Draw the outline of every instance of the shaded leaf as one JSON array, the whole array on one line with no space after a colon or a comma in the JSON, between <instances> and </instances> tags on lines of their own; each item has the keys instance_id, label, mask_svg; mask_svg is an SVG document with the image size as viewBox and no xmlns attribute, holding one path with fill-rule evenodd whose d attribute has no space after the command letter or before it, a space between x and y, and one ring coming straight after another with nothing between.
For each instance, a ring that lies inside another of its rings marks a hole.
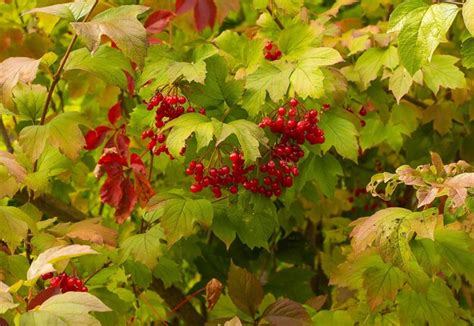
<instances>
[{"instance_id":1,"label":"shaded leaf","mask_svg":"<svg viewBox=\"0 0 474 326\"><path fill-rule=\"evenodd\" d=\"M301 326L310 324L310 317L302 305L296 302L292 301L288 299L279 299L267 307L263 313L262 317L273 325L284 326Z\"/></svg>"},{"instance_id":2,"label":"shaded leaf","mask_svg":"<svg viewBox=\"0 0 474 326\"><path fill-rule=\"evenodd\" d=\"M159 226L154 226L145 233L134 235L126 239L120 246L121 250L120 255L122 261L126 260L128 257L132 257L134 260L142 263L150 269L156 266L158 257L162 254L164 247L160 240L163 239L163 232Z\"/></svg>"},{"instance_id":3,"label":"shaded leaf","mask_svg":"<svg viewBox=\"0 0 474 326\"><path fill-rule=\"evenodd\" d=\"M246 270L235 265L231 264L228 275L227 285L228 289L228 293L233 303L241 310L250 316L255 316L258 308L263 299L264 295L263 289L258 280L250 273Z\"/></svg>"},{"instance_id":4,"label":"shaded leaf","mask_svg":"<svg viewBox=\"0 0 474 326\"><path fill-rule=\"evenodd\" d=\"M16 207L0 206L0 239L4 241L8 246L11 251L14 251L19 244L27 237L28 226L26 222L29 218L22 210Z\"/></svg>"}]
</instances>

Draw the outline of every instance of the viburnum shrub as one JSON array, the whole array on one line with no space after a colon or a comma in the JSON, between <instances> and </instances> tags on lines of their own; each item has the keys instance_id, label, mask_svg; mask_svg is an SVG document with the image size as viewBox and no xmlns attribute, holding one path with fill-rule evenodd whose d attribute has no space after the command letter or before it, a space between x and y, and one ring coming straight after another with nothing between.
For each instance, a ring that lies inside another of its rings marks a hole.
<instances>
[{"instance_id":1,"label":"viburnum shrub","mask_svg":"<svg viewBox=\"0 0 474 326\"><path fill-rule=\"evenodd\" d=\"M0 272L0 325L226 325L305 325L474 325L474 122L474 0L407 1L197 0L155 1L95 0L43 1L6 0L0 6Z\"/></svg>"}]
</instances>

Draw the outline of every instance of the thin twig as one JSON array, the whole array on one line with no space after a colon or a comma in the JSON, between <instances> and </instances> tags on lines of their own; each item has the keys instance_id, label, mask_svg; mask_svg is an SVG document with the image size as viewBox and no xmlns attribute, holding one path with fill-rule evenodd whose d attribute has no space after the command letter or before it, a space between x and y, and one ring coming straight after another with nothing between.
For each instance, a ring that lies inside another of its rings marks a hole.
<instances>
[{"instance_id":1,"label":"thin twig","mask_svg":"<svg viewBox=\"0 0 474 326\"><path fill-rule=\"evenodd\" d=\"M3 119L1 114L0 116L0 131L6 147L9 153L13 153L14 150L13 149L12 144L5 126L3 122Z\"/></svg>"},{"instance_id":2,"label":"thin twig","mask_svg":"<svg viewBox=\"0 0 474 326\"><path fill-rule=\"evenodd\" d=\"M53 80L50 86L44 106L40 122L40 125L44 125L49 105L51 101L54 90L60 79L61 74L64 68L66 62L78 37L78 33L74 33L74 35L69 44L57 70L53 77ZM90 11L87 15L82 22L86 22L91 16L94 9L98 3L98 0L96 0L93 5Z\"/></svg>"},{"instance_id":3,"label":"thin twig","mask_svg":"<svg viewBox=\"0 0 474 326\"><path fill-rule=\"evenodd\" d=\"M84 279L83 284L85 284L93 277L102 270L106 268L111 265L111 263L113 262L109 261L92 273L86 278Z\"/></svg>"},{"instance_id":4,"label":"thin twig","mask_svg":"<svg viewBox=\"0 0 474 326\"><path fill-rule=\"evenodd\" d=\"M284 29L284 25L282 23L278 18L273 12L271 8L269 7L271 6L267 6L266 9L270 14L277 25L282 31Z\"/></svg>"}]
</instances>

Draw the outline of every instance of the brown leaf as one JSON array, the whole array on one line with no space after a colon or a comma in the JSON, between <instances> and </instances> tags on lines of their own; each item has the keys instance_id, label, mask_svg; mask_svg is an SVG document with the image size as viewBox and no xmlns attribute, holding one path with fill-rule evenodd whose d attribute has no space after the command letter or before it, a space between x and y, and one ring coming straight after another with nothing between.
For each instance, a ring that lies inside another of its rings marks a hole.
<instances>
[{"instance_id":1,"label":"brown leaf","mask_svg":"<svg viewBox=\"0 0 474 326\"><path fill-rule=\"evenodd\" d=\"M100 219L96 218L97 219L90 219L76 223L72 224L68 229L65 235L71 238L77 238L83 240L88 241L99 244L106 244L110 246L115 247L116 245L117 231L110 228L104 226L100 224Z\"/></svg>"},{"instance_id":2,"label":"brown leaf","mask_svg":"<svg viewBox=\"0 0 474 326\"><path fill-rule=\"evenodd\" d=\"M208 309L211 311L219 299L223 289L223 284L218 280L214 278L207 283L206 288L206 298L208 305Z\"/></svg>"},{"instance_id":3,"label":"brown leaf","mask_svg":"<svg viewBox=\"0 0 474 326\"><path fill-rule=\"evenodd\" d=\"M321 295L310 298L305 303L305 304L310 306L317 311L318 311L323 307L326 302L327 298L327 295Z\"/></svg>"},{"instance_id":4,"label":"brown leaf","mask_svg":"<svg viewBox=\"0 0 474 326\"><path fill-rule=\"evenodd\" d=\"M266 320L270 322L270 325L279 326L299 326L310 325L311 320L309 315L301 304L288 299L278 299L277 301L268 306L264 312L262 317Z\"/></svg>"},{"instance_id":5,"label":"brown leaf","mask_svg":"<svg viewBox=\"0 0 474 326\"><path fill-rule=\"evenodd\" d=\"M15 155L9 153L4 151L0 151L0 164L4 165L8 170L9 174L16 179L16 181L20 183L21 182L26 178L27 172L24 167L19 164L16 160L16 159Z\"/></svg>"},{"instance_id":6,"label":"brown leaf","mask_svg":"<svg viewBox=\"0 0 474 326\"><path fill-rule=\"evenodd\" d=\"M416 196L418 200L418 208L429 204L432 203L439 191L439 188L433 187L429 188L421 188L416 192Z\"/></svg>"},{"instance_id":7,"label":"brown leaf","mask_svg":"<svg viewBox=\"0 0 474 326\"><path fill-rule=\"evenodd\" d=\"M446 173L445 172L444 165L440 155L434 152L430 152L431 156L432 163L436 170L438 176L444 177Z\"/></svg>"},{"instance_id":8,"label":"brown leaf","mask_svg":"<svg viewBox=\"0 0 474 326\"><path fill-rule=\"evenodd\" d=\"M90 22L71 23L78 35L82 37L88 49L93 53L97 50L101 42L102 34L111 39L125 55L140 66L143 66L147 46L146 29L136 17L149 9L147 7L138 5L127 5L109 9L97 15Z\"/></svg>"},{"instance_id":9,"label":"brown leaf","mask_svg":"<svg viewBox=\"0 0 474 326\"><path fill-rule=\"evenodd\" d=\"M227 283L228 293L232 301L240 310L253 317L256 313L258 307L262 301L264 296L263 288L257 278L246 270L237 266L232 263L229 270Z\"/></svg>"},{"instance_id":10,"label":"brown leaf","mask_svg":"<svg viewBox=\"0 0 474 326\"><path fill-rule=\"evenodd\" d=\"M224 326L242 326L242 321L241 323L240 319L236 316L231 319L225 322Z\"/></svg>"},{"instance_id":11,"label":"brown leaf","mask_svg":"<svg viewBox=\"0 0 474 326\"><path fill-rule=\"evenodd\" d=\"M0 102L6 104L10 102L13 87L20 81L26 83L30 83L35 79L38 68L41 59L35 59L24 57L11 57L0 63Z\"/></svg>"}]
</instances>

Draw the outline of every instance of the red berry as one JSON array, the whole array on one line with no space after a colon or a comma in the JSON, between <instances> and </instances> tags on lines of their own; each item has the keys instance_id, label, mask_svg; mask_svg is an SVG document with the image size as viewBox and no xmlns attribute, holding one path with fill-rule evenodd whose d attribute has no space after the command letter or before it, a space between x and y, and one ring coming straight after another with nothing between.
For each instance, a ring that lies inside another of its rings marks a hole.
<instances>
[{"instance_id":1,"label":"red berry","mask_svg":"<svg viewBox=\"0 0 474 326\"><path fill-rule=\"evenodd\" d=\"M187 99L183 96L179 96L177 99L177 101L179 104L183 104L186 103Z\"/></svg>"},{"instance_id":2,"label":"red berry","mask_svg":"<svg viewBox=\"0 0 474 326\"><path fill-rule=\"evenodd\" d=\"M50 286L53 287L58 286L60 284L61 280L61 278L59 277L53 277L52 279L51 277Z\"/></svg>"},{"instance_id":3,"label":"red berry","mask_svg":"<svg viewBox=\"0 0 474 326\"><path fill-rule=\"evenodd\" d=\"M229 190L232 194L236 194L238 191L238 187L234 185L230 187L229 186Z\"/></svg>"},{"instance_id":4,"label":"red berry","mask_svg":"<svg viewBox=\"0 0 474 326\"><path fill-rule=\"evenodd\" d=\"M41 274L41 279L43 280L47 280L52 278L54 275L54 273L53 272L49 272L47 273L46 273L42 275Z\"/></svg>"},{"instance_id":5,"label":"red berry","mask_svg":"<svg viewBox=\"0 0 474 326\"><path fill-rule=\"evenodd\" d=\"M233 152L229 155L229 159L233 162L237 162L239 159L239 154L237 152Z\"/></svg>"},{"instance_id":6,"label":"red berry","mask_svg":"<svg viewBox=\"0 0 474 326\"><path fill-rule=\"evenodd\" d=\"M194 193L200 192L202 189L202 185L198 183L194 184L193 183L190 187L190 191Z\"/></svg>"},{"instance_id":7,"label":"red berry","mask_svg":"<svg viewBox=\"0 0 474 326\"><path fill-rule=\"evenodd\" d=\"M265 44L265 49L269 51L272 49L273 45L274 44L270 41Z\"/></svg>"},{"instance_id":8,"label":"red berry","mask_svg":"<svg viewBox=\"0 0 474 326\"><path fill-rule=\"evenodd\" d=\"M195 109L193 107L189 106L186 111L186 112L191 113L195 112Z\"/></svg>"},{"instance_id":9,"label":"red berry","mask_svg":"<svg viewBox=\"0 0 474 326\"><path fill-rule=\"evenodd\" d=\"M206 111L205 108L201 108L199 111L200 114L205 115L206 115Z\"/></svg>"},{"instance_id":10,"label":"red berry","mask_svg":"<svg viewBox=\"0 0 474 326\"><path fill-rule=\"evenodd\" d=\"M298 104L299 103L297 99L293 98L291 99L290 99L289 103L291 107L296 107Z\"/></svg>"},{"instance_id":11,"label":"red berry","mask_svg":"<svg viewBox=\"0 0 474 326\"><path fill-rule=\"evenodd\" d=\"M185 171L186 174L189 175L193 175L194 173L192 169L191 168L187 168Z\"/></svg>"},{"instance_id":12,"label":"red berry","mask_svg":"<svg viewBox=\"0 0 474 326\"><path fill-rule=\"evenodd\" d=\"M361 127L365 127L366 123L365 120L360 120L360 123Z\"/></svg>"},{"instance_id":13,"label":"red berry","mask_svg":"<svg viewBox=\"0 0 474 326\"><path fill-rule=\"evenodd\" d=\"M284 107L280 107L278 110L278 115L283 116L286 114L286 109Z\"/></svg>"},{"instance_id":14,"label":"red berry","mask_svg":"<svg viewBox=\"0 0 474 326\"><path fill-rule=\"evenodd\" d=\"M367 113L367 111L365 107L364 106L360 109L359 113L361 116L365 116Z\"/></svg>"},{"instance_id":15,"label":"red berry","mask_svg":"<svg viewBox=\"0 0 474 326\"><path fill-rule=\"evenodd\" d=\"M326 111L330 109L330 105L328 104L323 104L322 108L325 112Z\"/></svg>"},{"instance_id":16,"label":"red berry","mask_svg":"<svg viewBox=\"0 0 474 326\"><path fill-rule=\"evenodd\" d=\"M79 290L81 292L88 292L88 288L86 286L82 286Z\"/></svg>"},{"instance_id":17,"label":"red berry","mask_svg":"<svg viewBox=\"0 0 474 326\"><path fill-rule=\"evenodd\" d=\"M273 60L273 56L270 52L266 52L264 58L265 56L265 59L269 60Z\"/></svg>"}]
</instances>

